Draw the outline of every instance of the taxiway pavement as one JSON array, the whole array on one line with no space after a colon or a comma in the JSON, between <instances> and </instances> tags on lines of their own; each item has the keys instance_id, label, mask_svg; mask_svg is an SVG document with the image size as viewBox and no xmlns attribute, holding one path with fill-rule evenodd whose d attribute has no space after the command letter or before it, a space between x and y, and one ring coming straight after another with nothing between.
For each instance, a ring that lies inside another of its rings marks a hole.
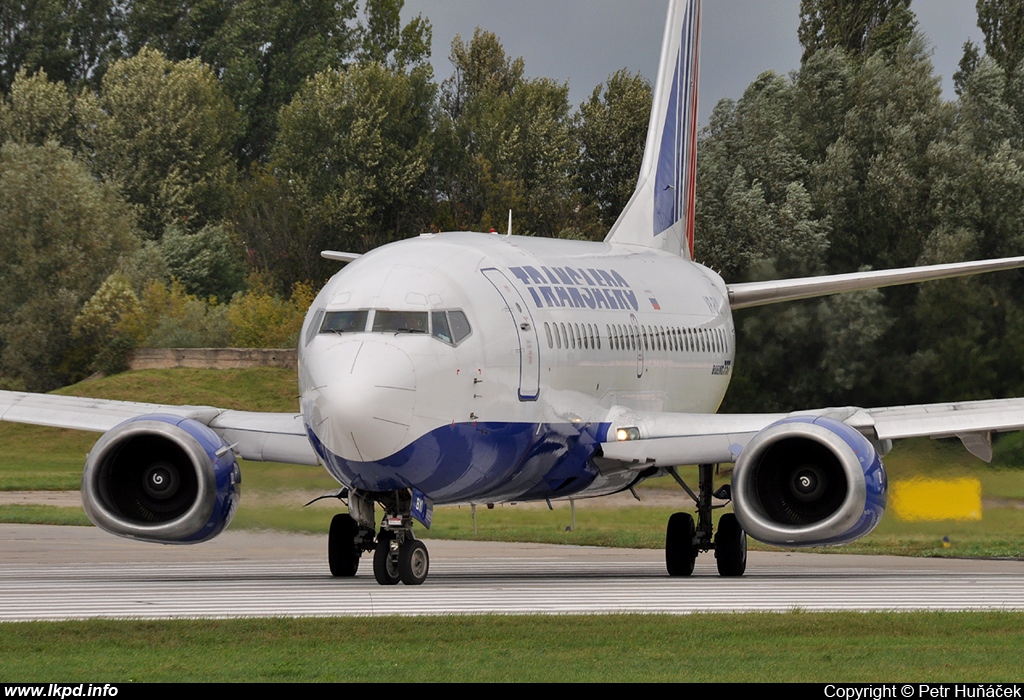
<instances>
[{"instance_id":1,"label":"taxiway pavement","mask_svg":"<svg viewBox=\"0 0 1024 700\"><path fill-rule=\"evenodd\" d=\"M209 543L191 546L151 545L113 537L95 528L0 524L0 617L1 621L92 618L164 618L499 613L690 613L716 611L857 610L1024 610L1024 561L929 559L828 554L750 552L746 576L734 580L717 576L713 554L701 555L692 578L667 577L661 551L549 545L425 540L431 555L430 577L422 587L380 587L374 581L367 555L355 579L332 579L326 563L326 536L229 531Z\"/></svg>"}]
</instances>

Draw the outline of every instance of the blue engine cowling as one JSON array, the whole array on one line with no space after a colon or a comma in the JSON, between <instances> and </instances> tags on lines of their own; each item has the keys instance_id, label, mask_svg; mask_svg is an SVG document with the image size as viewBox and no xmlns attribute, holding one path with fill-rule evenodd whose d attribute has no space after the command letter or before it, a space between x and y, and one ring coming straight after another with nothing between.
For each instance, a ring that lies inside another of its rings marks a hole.
<instances>
[{"instance_id":1,"label":"blue engine cowling","mask_svg":"<svg viewBox=\"0 0 1024 700\"><path fill-rule=\"evenodd\" d=\"M749 535L762 542L787 547L845 544L868 534L880 520L885 508L887 485L885 472L877 451L868 439L844 423L826 417L798 416L781 420L762 430L746 445L735 465L732 482L732 495L736 517Z\"/></svg>"},{"instance_id":2,"label":"blue engine cowling","mask_svg":"<svg viewBox=\"0 0 1024 700\"><path fill-rule=\"evenodd\" d=\"M93 524L112 534L159 543L196 543L208 540L223 531L235 515L240 495L240 471L232 451L212 429L194 420L171 415L148 415L125 421L104 434L90 452L83 472L82 493L84 509Z\"/></svg>"}]
</instances>

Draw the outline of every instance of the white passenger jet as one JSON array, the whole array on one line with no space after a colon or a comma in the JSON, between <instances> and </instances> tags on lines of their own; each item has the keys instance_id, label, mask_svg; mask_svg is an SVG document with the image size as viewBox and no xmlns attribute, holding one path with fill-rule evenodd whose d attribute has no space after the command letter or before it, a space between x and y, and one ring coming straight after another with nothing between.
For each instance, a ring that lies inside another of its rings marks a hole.
<instances>
[{"instance_id":1,"label":"white passenger jet","mask_svg":"<svg viewBox=\"0 0 1024 700\"><path fill-rule=\"evenodd\" d=\"M362 256L325 252L325 256L349 263L325 285L309 309L299 341L300 413L272 414L0 392L0 419L104 432L86 460L82 484L83 505L92 522L113 534L161 543L196 543L224 530L237 508L240 477L236 457L323 466L339 481L348 512L334 516L329 535L329 567L334 576L355 576L362 552L373 552L373 576L382 585L423 583L429 569L427 549L413 534L413 520L429 528L434 506L591 497L631 490L644 479L669 473L696 502L697 518L678 512L667 523L666 559L669 575L690 575L698 552L714 551L721 575L740 576L746 567L746 536L781 546L841 544L868 534L883 515L887 480L880 459L895 438L919 436L959 437L974 455L990 459L992 432L1024 429L1024 399L870 409L842 407L773 415L717 415L730 378L736 346L732 310L783 301L1024 266L1024 257L759 283L729 284L693 259L699 0L671 0L644 157L636 192L602 244L468 232L429 234L384 246ZM731 484L714 491L713 464L735 463ZM712 495L733 505L713 533ZM695 490L681 479L676 467L700 464Z\"/></svg>"}]
</instances>

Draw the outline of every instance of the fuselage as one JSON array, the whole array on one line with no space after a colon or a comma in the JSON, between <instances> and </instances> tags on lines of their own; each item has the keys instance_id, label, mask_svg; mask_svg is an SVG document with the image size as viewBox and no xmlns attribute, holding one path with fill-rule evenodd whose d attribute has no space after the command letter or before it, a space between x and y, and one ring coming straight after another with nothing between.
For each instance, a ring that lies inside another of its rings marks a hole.
<instances>
[{"instance_id":1,"label":"fuselage","mask_svg":"<svg viewBox=\"0 0 1024 700\"><path fill-rule=\"evenodd\" d=\"M437 503L516 501L605 494L628 487L636 474L601 472L593 458L607 438L609 410L615 405L641 411L706 413L716 411L728 386L736 338L723 281L710 269L669 254L635 246L458 232L422 236L381 247L352 262L330 280L310 307L299 342L299 376L302 412L311 441L329 472L344 485L374 493L414 487Z\"/></svg>"}]
</instances>

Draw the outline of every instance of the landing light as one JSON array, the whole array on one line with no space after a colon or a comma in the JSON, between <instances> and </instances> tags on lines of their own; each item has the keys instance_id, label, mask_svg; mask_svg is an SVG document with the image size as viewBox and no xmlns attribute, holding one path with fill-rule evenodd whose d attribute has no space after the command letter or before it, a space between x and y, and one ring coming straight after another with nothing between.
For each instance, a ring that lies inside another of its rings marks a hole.
<instances>
[{"instance_id":1,"label":"landing light","mask_svg":"<svg viewBox=\"0 0 1024 700\"><path fill-rule=\"evenodd\" d=\"M616 439L619 441L623 441L636 440L640 439L640 433L638 428L634 427L628 427L626 428L620 428L616 430Z\"/></svg>"}]
</instances>

